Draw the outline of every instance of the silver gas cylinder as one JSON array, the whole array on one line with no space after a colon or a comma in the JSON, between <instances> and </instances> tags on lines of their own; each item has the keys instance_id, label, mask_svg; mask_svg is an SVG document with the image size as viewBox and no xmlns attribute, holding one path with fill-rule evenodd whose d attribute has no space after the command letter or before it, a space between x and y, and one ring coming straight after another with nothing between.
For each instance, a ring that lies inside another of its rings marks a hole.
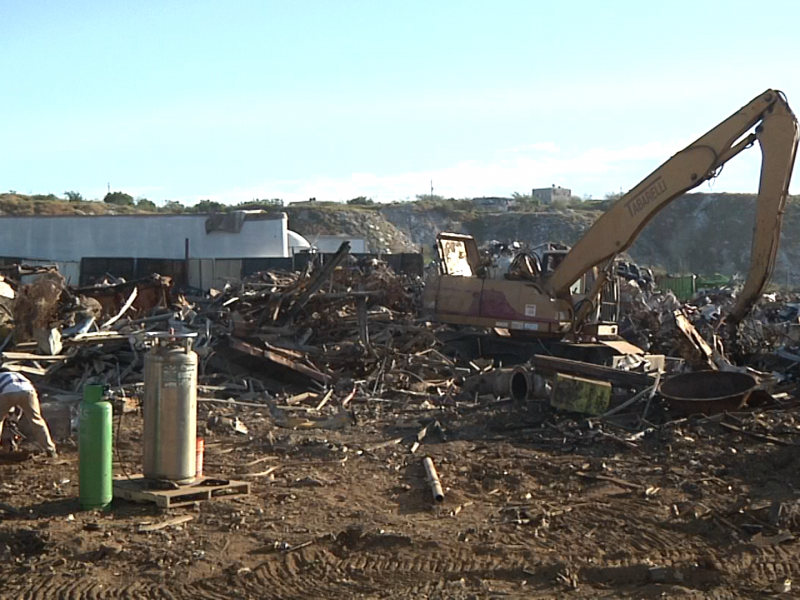
<instances>
[{"instance_id":1,"label":"silver gas cylinder","mask_svg":"<svg viewBox=\"0 0 800 600\"><path fill-rule=\"evenodd\" d=\"M143 415L144 419L143 448L143 474L145 478L167 480L179 483L188 483L194 481L196 474L197 381L198 356L191 349L191 340L197 334L156 333L148 336L153 342L153 346L145 356Z\"/></svg>"}]
</instances>

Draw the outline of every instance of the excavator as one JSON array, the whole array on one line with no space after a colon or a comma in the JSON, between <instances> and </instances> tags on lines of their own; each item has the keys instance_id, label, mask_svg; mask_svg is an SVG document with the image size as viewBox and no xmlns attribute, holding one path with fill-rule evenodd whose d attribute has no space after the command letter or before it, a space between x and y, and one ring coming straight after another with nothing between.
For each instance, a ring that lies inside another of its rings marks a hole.
<instances>
[{"instance_id":1,"label":"excavator","mask_svg":"<svg viewBox=\"0 0 800 600\"><path fill-rule=\"evenodd\" d=\"M748 275L734 307L726 317L728 324L735 324L745 317L763 292L774 270L784 210L800 135L798 122L782 92L770 89L759 95L738 111L669 159L613 204L571 248L543 257L541 266L525 258L510 267L509 274L501 278L489 278L484 275L477 246L472 236L441 232L438 237L439 271L427 281L423 301L424 308L439 322L506 332L511 335L544 340L614 336L616 324L602 320L602 303L614 274L615 259L633 244L642 230L658 212L684 193L717 176L728 161L758 142L762 153L757 209Z\"/></svg>"}]
</instances>

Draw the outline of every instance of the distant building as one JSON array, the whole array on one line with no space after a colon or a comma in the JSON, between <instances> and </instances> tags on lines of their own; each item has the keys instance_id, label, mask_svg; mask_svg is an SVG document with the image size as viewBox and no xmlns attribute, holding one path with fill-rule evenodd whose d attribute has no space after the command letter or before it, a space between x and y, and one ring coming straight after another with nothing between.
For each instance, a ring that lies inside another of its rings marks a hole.
<instances>
[{"instance_id":1,"label":"distant building","mask_svg":"<svg viewBox=\"0 0 800 600\"><path fill-rule=\"evenodd\" d=\"M540 188L531 190L533 198L538 200L541 204L546 205L552 204L554 201L561 200L569 201L572 196L572 192L571 189L563 188L554 184L548 188Z\"/></svg>"},{"instance_id":2,"label":"distant building","mask_svg":"<svg viewBox=\"0 0 800 600\"><path fill-rule=\"evenodd\" d=\"M287 213L256 211L235 211L213 215L191 214L151 214L80 216L66 215L0 216L0 264L56 265L69 284L83 285L108 273L131 280L157 273L171 277L178 283L205 290L214 287L221 289L227 280L241 279L244 262L271 258L290 258L288 220Z\"/></svg>"},{"instance_id":3,"label":"distant building","mask_svg":"<svg viewBox=\"0 0 800 600\"><path fill-rule=\"evenodd\" d=\"M516 202L513 198L499 197L483 197L479 198L475 198L474 203L477 210L492 211L507 211L516 206Z\"/></svg>"}]
</instances>

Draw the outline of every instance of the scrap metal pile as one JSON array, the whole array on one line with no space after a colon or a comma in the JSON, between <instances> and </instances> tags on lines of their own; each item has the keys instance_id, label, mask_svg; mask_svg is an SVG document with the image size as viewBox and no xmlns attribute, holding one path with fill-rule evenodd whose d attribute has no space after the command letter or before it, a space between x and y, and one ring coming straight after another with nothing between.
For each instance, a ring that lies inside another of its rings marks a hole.
<instances>
[{"instance_id":1,"label":"scrap metal pile","mask_svg":"<svg viewBox=\"0 0 800 600\"><path fill-rule=\"evenodd\" d=\"M418 318L421 279L394 273L387 265L374 259L360 261L351 256L346 245L327 262L315 261L302 273L264 271L201 296L179 293L169 278L157 276L137 281L108 281L86 288L69 287L56 269L41 269L35 282L22 283L12 275L3 281L4 335L1 349L4 368L28 374L46 395L57 400L77 401L85 383L105 384L133 403L142 391L144 354L150 345L147 335L158 331L197 332L194 348L200 359L199 395L238 401L296 398L299 394L322 399L338 393L343 398L403 395L411 400L443 402L457 394L459 375L479 372L477 366L464 369L438 351L437 326Z\"/></svg>"},{"instance_id":2,"label":"scrap metal pile","mask_svg":"<svg viewBox=\"0 0 800 600\"><path fill-rule=\"evenodd\" d=\"M169 278L158 276L131 282L109 278L99 284L81 288L69 287L56 269L8 270L0 286L0 328L3 368L28 374L50 400L77 402L84 384L97 383L109 386L128 407L135 407L142 391L144 354L151 344L147 334L167 331L198 333L193 347L200 357L199 392L201 402L256 403L274 408L304 401L314 409L345 407L352 401L403 402L430 407L462 406L496 398L556 398L553 388L560 376L562 398L572 378L585 377L614 385L616 397L658 387L657 372L637 373L538 355L529 366L503 370L490 359L455 359L443 349L444 327L420 317L421 279L397 274L378 259L354 259L345 243L335 255L310 262L304 272L263 271L204 294L177 291ZM737 290L724 288L682 304L670 293L643 291L631 280L624 289L625 307L620 332L626 339L651 354L681 357L691 369L733 370L748 367L770 373L778 371L783 382L794 380L800 361L800 305L796 297L767 295L733 334L719 325ZM610 398L605 398L601 410L606 411Z\"/></svg>"},{"instance_id":3,"label":"scrap metal pile","mask_svg":"<svg viewBox=\"0 0 800 600\"><path fill-rule=\"evenodd\" d=\"M685 303L680 303L672 292L643 292L633 281L624 285L622 296L626 299L619 333L629 341L650 352L683 358L694 368L715 368L720 361L733 365L747 366L766 371L778 371L788 379L796 379L799 375L797 367L800 362L800 294L770 293L763 296L748 316L734 327L727 326L724 318L733 306L741 286L734 284L700 292Z\"/></svg>"}]
</instances>

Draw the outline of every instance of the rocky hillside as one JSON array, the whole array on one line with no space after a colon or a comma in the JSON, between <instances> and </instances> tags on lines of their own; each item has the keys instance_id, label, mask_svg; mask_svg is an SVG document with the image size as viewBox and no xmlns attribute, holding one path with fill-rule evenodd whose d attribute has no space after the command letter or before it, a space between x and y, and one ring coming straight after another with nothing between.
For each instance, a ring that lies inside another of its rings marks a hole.
<instances>
[{"instance_id":1,"label":"rocky hillside","mask_svg":"<svg viewBox=\"0 0 800 600\"><path fill-rule=\"evenodd\" d=\"M502 241L519 240L534 245L549 241L574 244L602 213L598 205L556 209L544 209L529 206L527 212L479 212L470 201L445 201L436 203L416 202L361 206L324 202L309 202L267 208L287 212L291 229L305 235L334 234L365 237L372 251L388 249L394 252L425 250L429 254L438 231L449 231L473 234L480 242L494 239ZM630 251L631 257L639 263L665 269L672 272L725 273L745 272L748 264L755 212L755 196L751 194L711 194L697 193L678 199L658 215L644 230ZM121 214L141 211L135 207L111 205L100 202L67 202L52 196L28 196L0 193L0 214ZM791 279L800 279L800 197L790 200L785 215L776 276L782 281L795 268L798 274Z\"/></svg>"},{"instance_id":2,"label":"rocky hillside","mask_svg":"<svg viewBox=\"0 0 800 600\"><path fill-rule=\"evenodd\" d=\"M13 215L17 216L34 215L93 215L128 214L145 212L133 206L122 206L93 201L70 202L51 194L43 195L24 195L12 192L8 193L0 193L0 215Z\"/></svg>"},{"instance_id":3,"label":"rocky hillside","mask_svg":"<svg viewBox=\"0 0 800 600\"><path fill-rule=\"evenodd\" d=\"M389 250L395 253L402 252L415 252L419 248L412 240L407 229L400 228L386 219L376 210L372 209L338 205L330 205L326 203L299 203L280 209L288 213L290 229L312 239L314 235L344 235L365 238L369 249L374 252Z\"/></svg>"},{"instance_id":4,"label":"rocky hillside","mask_svg":"<svg viewBox=\"0 0 800 600\"><path fill-rule=\"evenodd\" d=\"M693 194L675 203L657 217L644 232L634 248L635 254L650 262L660 261L674 269L697 270L705 264L722 273L744 272L748 264L755 220L755 196L751 194ZM776 276L784 278L787 269L800 273L796 266L800 263L800 198L794 197L788 204L783 221Z\"/></svg>"},{"instance_id":5,"label":"rocky hillside","mask_svg":"<svg viewBox=\"0 0 800 600\"><path fill-rule=\"evenodd\" d=\"M714 194L696 193L678 199L660 213L644 230L630 251L631 258L642 264L660 267L673 272L726 273L745 272L748 265L755 213L755 194ZM533 212L480 213L439 209L422 211L413 204L388 206L381 211L384 217L409 234L414 242L430 247L437 231L444 230L473 234L479 241L494 239L505 241L517 239L534 245L548 241L574 244L602 212L594 210L564 209L559 211ZM795 198L788 205L784 220L777 271L779 277L784 278L787 266L800 265L800 199Z\"/></svg>"}]
</instances>

